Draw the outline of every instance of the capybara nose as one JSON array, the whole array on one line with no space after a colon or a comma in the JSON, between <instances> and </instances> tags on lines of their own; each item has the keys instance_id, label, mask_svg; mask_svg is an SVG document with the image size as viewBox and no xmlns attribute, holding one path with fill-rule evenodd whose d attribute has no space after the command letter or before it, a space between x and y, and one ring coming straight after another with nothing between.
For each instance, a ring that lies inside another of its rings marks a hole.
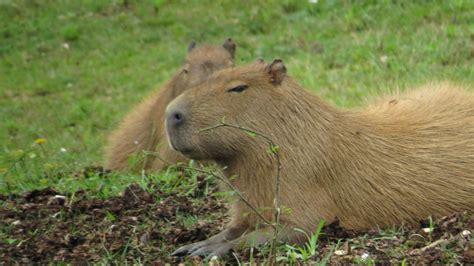
<instances>
[{"instance_id":1,"label":"capybara nose","mask_svg":"<svg viewBox=\"0 0 474 266\"><path fill-rule=\"evenodd\" d=\"M172 111L167 114L167 126L170 128L175 128L183 124L185 120L185 116L184 116L183 112L175 110L176 111Z\"/></svg>"}]
</instances>

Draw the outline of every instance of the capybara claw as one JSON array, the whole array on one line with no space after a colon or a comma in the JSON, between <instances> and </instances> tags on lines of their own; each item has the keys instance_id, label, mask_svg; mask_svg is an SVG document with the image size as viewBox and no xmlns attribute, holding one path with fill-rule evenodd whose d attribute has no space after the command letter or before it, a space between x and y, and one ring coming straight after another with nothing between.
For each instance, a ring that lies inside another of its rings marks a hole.
<instances>
[{"instance_id":1,"label":"capybara claw","mask_svg":"<svg viewBox=\"0 0 474 266\"><path fill-rule=\"evenodd\" d=\"M173 256L184 256L190 254L191 254L198 249L205 245L204 241L200 241L202 242L193 243L183 246L178 249L171 254Z\"/></svg>"}]
</instances>

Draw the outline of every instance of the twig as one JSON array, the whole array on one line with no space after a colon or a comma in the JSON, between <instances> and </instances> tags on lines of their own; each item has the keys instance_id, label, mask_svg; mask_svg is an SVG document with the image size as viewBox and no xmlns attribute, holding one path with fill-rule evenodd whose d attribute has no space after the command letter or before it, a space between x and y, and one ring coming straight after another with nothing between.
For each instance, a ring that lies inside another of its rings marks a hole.
<instances>
[{"instance_id":1,"label":"twig","mask_svg":"<svg viewBox=\"0 0 474 266\"><path fill-rule=\"evenodd\" d=\"M166 164L171 166L173 165L178 168L181 169L187 170L191 170L202 173L208 175L213 176L223 182L231 189L236 192L236 193L239 197L258 217L264 221L264 223L273 227L275 226L263 216L251 203L247 201L243 195L236 187L232 185L230 181L224 176L219 175L212 171L209 171L197 168L186 166L178 164L174 164L162 158L157 152L147 151L143 151L146 157L147 156L149 155L157 157L160 160Z\"/></svg>"},{"instance_id":2,"label":"twig","mask_svg":"<svg viewBox=\"0 0 474 266\"><path fill-rule=\"evenodd\" d=\"M274 232L271 247L270 258L274 257L277 239L279 232L280 218L281 214L280 203L280 175L282 167L278 151L279 147L275 144L271 138L263 134L250 129L235 125L227 124L223 119L219 124L198 130L197 133L215 129L221 127L227 127L241 130L252 136L258 136L264 139L269 144L269 151L276 160L275 192L274 203L275 209L274 218L276 222L272 223L265 218L251 203L247 201L243 194L223 175L217 174L215 172L181 165L176 165L162 158L157 152L147 151L143 151L146 156L151 155L156 157L169 166L174 165L178 168L183 169L191 170L212 176L213 176L223 182L238 195L239 198L265 223L273 228Z\"/></svg>"},{"instance_id":3,"label":"twig","mask_svg":"<svg viewBox=\"0 0 474 266\"><path fill-rule=\"evenodd\" d=\"M450 240L446 239L440 239L436 241L435 241L428 245L422 248L416 249L410 252L411 255L419 255L430 249L435 247L441 245L447 244L454 240L460 236L456 236Z\"/></svg>"},{"instance_id":4,"label":"twig","mask_svg":"<svg viewBox=\"0 0 474 266\"><path fill-rule=\"evenodd\" d=\"M215 129L221 127L227 127L236 129L241 130L250 134L251 135L262 137L269 145L269 152L272 154L276 161L276 166L275 189L275 196L274 201L275 211L274 215L275 223L273 226L274 230L275 230L271 245L271 250L270 257L272 257L274 253L278 235L278 227L280 223L280 217L281 213L279 196L280 194L280 174L282 166L281 167L280 157L278 153L278 147L271 138L263 134L247 128L242 127L237 125L233 125L225 123L223 118L219 124L202 129L196 132L199 133L206 131Z\"/></svg>"},{"instance_id":5,"label":"twig","mask_svg":"<svg viewBox=\"0 0 474 266\"><path fill-rule=\"evenodd\" d=\"M440 239L436 241L435 241L432 243L420 249L421 254L422 253L429 249L437 246L440 245L449 243L450 242L446 239Z\"/></svg>"}]
</instances>

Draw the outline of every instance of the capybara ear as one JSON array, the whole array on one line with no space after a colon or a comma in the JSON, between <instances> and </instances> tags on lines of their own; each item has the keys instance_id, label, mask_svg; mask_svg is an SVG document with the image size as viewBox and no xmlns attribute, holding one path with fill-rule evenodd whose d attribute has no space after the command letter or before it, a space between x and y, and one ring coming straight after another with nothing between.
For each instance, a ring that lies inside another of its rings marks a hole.
<instances>
[{"instance_id":1,"label":"capybara ear","mask_svg":"<svg viewBox=\"0 0 474 266\"><path fill-rule=\"evenodd\" d=\"M271 83L275 85L280 85L283 81L286 75L286 68L282 60L280 59L274 59L273 62L266 66L265 70L268 75L269 73L270 77Z\"/></svg>"},{"instance_id":2,"label":"capybara ear","mask_svg":"<svg viewBox=\"0 0 474 266\"><path fill-rule=\"evenodd\" d=\"M196 43L193 39L193 42L192 40L188 46L188 51L187 49L188 53L192 51L196 46Z\"/></svg>"},{"instance_id":3,"label":"capybara ear","mask_svg":"<svg viewBox=\"0 0 474 266\"><path fill-rule=\"evenodd\" d=\"M223 45L223 46L230 54L233 59L235 55L236 45L232 40L231 38L228 38Z\"/></svg>"}]
</instances>

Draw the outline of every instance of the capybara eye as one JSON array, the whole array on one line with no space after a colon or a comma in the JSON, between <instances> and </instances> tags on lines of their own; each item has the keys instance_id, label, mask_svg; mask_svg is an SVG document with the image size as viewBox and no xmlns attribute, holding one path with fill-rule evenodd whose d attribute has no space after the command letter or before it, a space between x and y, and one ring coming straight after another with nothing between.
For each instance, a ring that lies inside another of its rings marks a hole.
<instances>
[{"instance_id":1,"label":"capybara eye","mask_svg":"<svg viewBox=\"0 0 474 266\"><path fill-rule=\"evenodd\" d=\"M240 85L229 89L227 89L227 92L241 92L248 88L248 86L246 85Z\"/></svg>"},{"instance_id":2,"label":"capybara eye","mask_svg":"<svg viewBox=\"0 0 474 266\"><path fill-rule=\"evenodd\" d=\"M182 69L182 73L187 74L188 74L189 71L186 69Z\"/></svg>"}]
</instances>

